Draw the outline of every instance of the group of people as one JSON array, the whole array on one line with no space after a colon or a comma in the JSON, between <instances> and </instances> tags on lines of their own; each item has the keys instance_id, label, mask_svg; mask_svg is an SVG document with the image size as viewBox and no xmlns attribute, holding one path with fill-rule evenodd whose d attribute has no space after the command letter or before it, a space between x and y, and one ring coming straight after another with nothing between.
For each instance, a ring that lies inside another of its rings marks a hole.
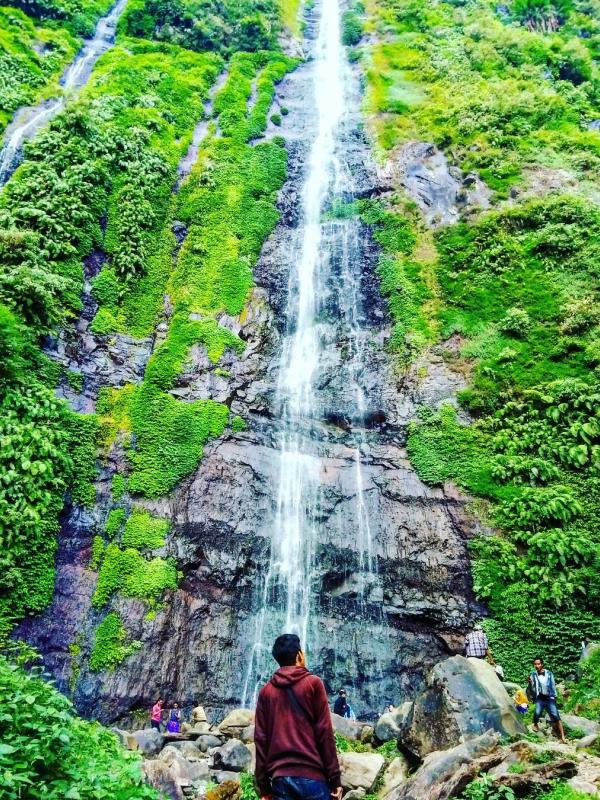
<instances>
[{"instance_id":1,"label":"group of people","mask_svg":"<svg viewBox=\"0 0 600 800\"><path fill-rule=\"evenodd\" d=\"M534 704L533 727L534 731L539 731L539 722L546 712L562 743L566 742L563 725L557 705L557 692L556 683L553 672L545 666L542 658L536 657L533 661L533 668L529 675L526 691L518 690L514 698L516 710L523 715L528 712L530 702ZM505 678L502 669L494 663L487 637L481 626L477 625L465 638L464 653L466 657L471 658L485 659L494 665L500 678Z\"/></svg>"},{"instance_id":2,"label":"group of people","mask_svg":"<svg viewBox=\"0 0 600 800\"><path fill-rule=\"evenodd\" d=\"M261 800L342 800L340 771L332 720L325 687L321 679L308 671L305 656L297 634L282 634L275 641L271 654L280 666L260 692L256 708L254 739L256 750L255 777ZM525 699L535 703L534 729L538 730L539 719L547 713L564 743L564 731L556 703L557 691L553 673L544 667L543 659L535 658L530 675ZM484 631L479 626L466 637L464 653L469 658L489 658L489 646ZM334 704L334 713L343 717L354 718L345 689L340 689ZM178 733L182 714L175 702L168 714L167 731ZM164 701L160 697L152 709L152 727L160 729L164 712Z\"/></svg>"},{"instance_id":3,"label":"group of people","mask_svg":"<svg viewBox=\"0 0 600 800\"><path fill-rule=\"evenodd\" d=\"M181 709L176 701L170 710L166 711L164 708L164 701L162 697L159 697L151 710L151 727L160 731L163 723L163 716L166 712L167 717L166 728L167 732L172 733L179 733L181 724Z\"/></svg>"}]
</instances>

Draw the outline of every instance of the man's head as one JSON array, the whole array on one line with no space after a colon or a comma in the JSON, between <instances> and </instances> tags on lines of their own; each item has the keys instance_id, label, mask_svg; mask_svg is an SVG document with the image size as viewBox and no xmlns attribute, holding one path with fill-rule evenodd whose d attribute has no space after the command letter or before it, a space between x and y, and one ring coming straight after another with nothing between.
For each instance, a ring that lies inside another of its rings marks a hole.
<instances>
[{"instance_id":1,"label":"man's head","mask_svg":"<svg viewBox=\"0 0 600 800\"><path fill-rule=\"evenodd\" d=\"M478 632L483 631L483 628L481 624L480 623L476 623L478 624L475 624L473 630Z\"/></svg>"},{"instance_id":2,"label":"man's head","mask_svg":"<svg viewBox=\"0 0 600 800\"><path fill-rule=\"evenodd\" d=\"M345 698L346 696L346 692L344 689L340 689L338 694L339 694L340 697Z\"/></svg>"},{"instance_id":3,"label":"man's head","mask_svg":"<svg viewBox=\"0 0 600 800\"><path fill-rule=\"evenodd\" d=\"M157 704L161 704L161 706L164 702L163 698L161 697L159 697L157 701Z\"/></svg>"},{"instance_id":4,"label":"man's head","mask_svg":"<svg viewBox=\"0 0 600 800\"><path fill-rule=\"evenodd\" d=\"M533 663L535 670L539 673L543 672L544 667L544 663L542 659L538 657L534 659Z\"/></svg>"},{"instance_id":5,"label":"man's head","mask_svg":"<svg viewBox=\"0 0 600 800\"><path fill-rule=\"evenodd\" d=\"M304 654L301 647L299 637L295 634L283 634L276 639L272 651L272 655L281 667L290 666L305 666L305 661Z\"/></svg>"}]
</instances>

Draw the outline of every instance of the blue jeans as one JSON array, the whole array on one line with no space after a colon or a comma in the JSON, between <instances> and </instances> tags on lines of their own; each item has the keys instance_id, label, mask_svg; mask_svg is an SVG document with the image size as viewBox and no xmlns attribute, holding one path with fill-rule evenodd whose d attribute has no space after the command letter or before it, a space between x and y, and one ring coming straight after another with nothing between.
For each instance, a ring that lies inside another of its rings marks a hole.
<instances>
[{"instance_id":1,"label":"blue jeans","mask_svg":"<svg viewBox=\"0 0 600 800\"><path fill-rule=\"evenodd\" d=\"M274 800L331 800L331 793L328 784L323 781L308 778L298 777L279 777L272 780L272 796Z\"/></svg>"},{"instance_id":2,"label":"blue jeans","mask_svg":"<svg viewBox=\"0 0 600 800\"><path fill-rule=\"evenodd\" d=\"M535 703L534 716L534 724L537 724L542 715L546 711L552 723L557 723L560 719L559 711L556 704L556 700L551 698L538 698Z\"/></svg>"}]
</instances>

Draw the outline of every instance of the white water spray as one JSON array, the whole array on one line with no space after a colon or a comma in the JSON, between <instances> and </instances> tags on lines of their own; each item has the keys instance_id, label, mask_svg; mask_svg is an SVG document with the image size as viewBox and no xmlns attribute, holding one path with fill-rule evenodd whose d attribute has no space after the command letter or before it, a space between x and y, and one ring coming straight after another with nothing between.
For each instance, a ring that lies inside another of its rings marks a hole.
<instances>
[{"instance_id":1,"label":"white water spray","mask_svg":"<svg viewBox=\"0 0 600 800\"><path fill-rule=\"evenodd\" d=\"M301 200L301 223L292 252L287 311L288 333L283 343L276 400L280 424L279 486L271 542L271 557L256 625L254 644L243 690L242 704L252 703L270 668L269 652L273 637L283 632L296 632L309 647L323 637L313 626L313 613L319 587L314 585L315 557L322 536L320 515L322 495L328 480L327 464L323 457L323 411L319 375L327 350L337 345L330 340L334 327L324 320L324 303L334 281L342 328L349 352L343 367L355 399L352 417L361 421L366 413L366 397L359 383L363 368L365 330L361 327L360 264L356 264L360 250L360 227L356 218L338 221L323 221L323 213L330 204L351 198L353 181L344 159L343 129L351 124L349 113L360 102L352 90L352 76L341 40L340 20L341 14L340 0L321 0L318 36L314 44L312 82L317 124L310 150ZM361 463L362 432L353 436L354 527L357 531L361 597L368 591L375 565ZM339 262L339 273L333 281L336 258Z\"/></svg>"}]
</instances>

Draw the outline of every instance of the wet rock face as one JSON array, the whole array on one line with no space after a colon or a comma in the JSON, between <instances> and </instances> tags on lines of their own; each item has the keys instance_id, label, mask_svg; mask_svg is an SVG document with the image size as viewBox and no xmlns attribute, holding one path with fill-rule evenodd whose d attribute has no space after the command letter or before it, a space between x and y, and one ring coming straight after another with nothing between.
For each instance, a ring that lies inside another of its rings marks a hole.
<instances>
[{"instance_id":1,"label":"wet rock face","mask_svg":"<svg viewBox=\"0 0 600 800\"><path fill-rule=\"evenodd\" d=\"M241 357L227 352L219 364L229 375L217 374L202 348L196 348L172 392L183 401L208 397L225 402L249 424L246 431L228 435L207 445L201 465L166 498L148 506L173 521L166 552L175 558L182 576L178 590L169 594L153 619L146 619L147 608L139 601L116 597L111 601L123 620L130 641L142 643L114 672L91 673L86 664L102 614L90 607L96 576L88 568L92 538L101 528L109 504L108 471L100 477L98 508L91 513L74 510L67 514L61 535L55 598L47 613L25 622L18 633L41 649L47 667L83 714L109 722L151 705L160 694L190 710L202 701L210 722L241 702L264 599L278 499L281 430L276 393L294 243L302 230L298 210L310 123L305 101L311 66L310 61L280 84L277 100L290 109L279 131L289 140L289 179L279 198L281 221L264 249L254 274L257 285L243 319L219 319L248 344ZM340 253L335 250L319 316L324 346L317 377L319 408L310 425L311 454L318 460L320 486L311 591L314 601L309 637L309 666L324 679L332 695L344 684L357 717L374 720L387 706L413 697L423 685L425 672L459 646L477 608L472 597L466 544L475 529L465 510L466 500L449 487L432 489L420 482L405 453L406 428L425 392L411 376L397 376L384 351L390 328L375 274L377 254L367 228L360 227L352 244L358 277L352 289L360 295L357 324L361 356L360 383L366 406L359 416L350 374L351 350L343 322L348 313L348 291L343 290ZM102 364L110 362L111 382L139 381L155 341L117 341L117 355L127 353L120 373L104 341L88 356L86 326L57 344L85 376L83 396L93 405L97 386L105 380ZM368 196L378 184L365 141L351 128L347 140L357 195ZM357 515L356 454L359 449L362 467L364 512L371 532L368 548ZM68 645L80 644L79 675ZM267 663L257 682L264 682L275 663ZM123 453L112 453L112 463L123 467ZM449 377L438 395L452 390ZM327 235L343 223L332 220Z\"/></svg>"},{"instance_id":2,"label":"wet rock face","mask_svg":"<svg viewBox=\"0 0 600 800\"><path fill-rule=\"evenodd\" d=\"M450 166L445 155L432 144L424 142L409 142L397 150L386 163L379 172L379 181L381 185L401 185L412 199L416 202L429 225L438 226L458 221L462 212L474 209L484 209L489 207L489 191L476 173L463 174L461 170Z\"/></svg>"}]
</instances>

